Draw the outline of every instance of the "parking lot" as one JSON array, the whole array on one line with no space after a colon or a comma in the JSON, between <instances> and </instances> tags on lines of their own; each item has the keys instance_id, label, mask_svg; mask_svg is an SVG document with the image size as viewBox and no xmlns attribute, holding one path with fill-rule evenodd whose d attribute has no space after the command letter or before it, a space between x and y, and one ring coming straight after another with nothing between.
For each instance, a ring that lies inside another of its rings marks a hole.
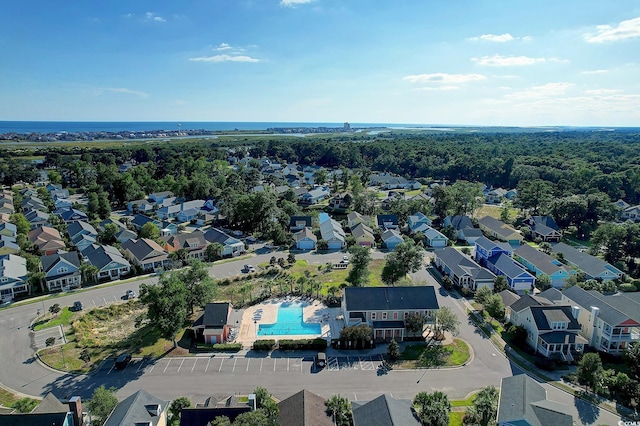
<instances>
[{"instance_id":1,"label":"parking lot","mask_svg":"<svg viewBox=\"0 0 640 426\"><path fill-rule=\"evenodd\" d=\"M365 372L377 370L383 358L379 355L360 357L327 357L327 367L321 370L315 366L314 357L294 357L274 358L266 357L262 358L228 355L184 357L153 359L135 358L122 370L115 370L113 359L109 359L104 362L95 374L100 375L122 374L133 375L167 375L240 374L313 374L324 373L329 374L342 370L357 370Z\"/></svg>"}]
</instances>

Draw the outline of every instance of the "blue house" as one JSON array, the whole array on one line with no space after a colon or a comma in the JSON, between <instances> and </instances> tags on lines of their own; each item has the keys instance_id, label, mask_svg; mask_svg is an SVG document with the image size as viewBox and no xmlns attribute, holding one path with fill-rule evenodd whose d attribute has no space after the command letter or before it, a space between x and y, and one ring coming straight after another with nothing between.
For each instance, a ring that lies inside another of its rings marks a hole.
<instances>
[{"instance_id":1,"label":"blue house","mask_svg":"<svg viewBox=\"0 0 640 426\"><path fill-rule=\"evenodd\" d=\"M513 254L515 259L524 265L527 269L538 277L542 274L549 276L551 280L551 286L557 288L563 288L568 278L575 272L560 263L557 259L526 244L523 244L515 250Z\"/></svg>"},{"instance_id":2,"label":"blue house","mask_svg":"<svg viewBox=\"0 0 640 426\"><path fill-rule=\"evenodd\" d=\"M487 263L487 268L498 276L505 276L508 284L510 288L520 294L530 290L535 283L535 277L525 270L523 266L504 253L501 253L490 258Z\"/></svg>"},{"instance_id":3,"label":"blue house","mask_svg":"<svg viewBox=\"0 0 640 426\"><path fill-rule=\"evenodd\" d=\"M431 226L432 222L427 216L420 212L416 212L408 217L407 222L408 228L411 233L418 232L416 229L423 225Z\"/></svg>"},{"instance_id":4,"label":"blue house","mask_svg":"<svg viewBox=\"0 0 640 426\"><path fill-rule=\"evenodd\" d=\"M513 252L513 248L507 243L492 241L485 237L481 237L476 240L475 244L476 246L474 258L480 265L487 266L489 259L503 253L510 257Z\"/></svg>"}]
</instances>

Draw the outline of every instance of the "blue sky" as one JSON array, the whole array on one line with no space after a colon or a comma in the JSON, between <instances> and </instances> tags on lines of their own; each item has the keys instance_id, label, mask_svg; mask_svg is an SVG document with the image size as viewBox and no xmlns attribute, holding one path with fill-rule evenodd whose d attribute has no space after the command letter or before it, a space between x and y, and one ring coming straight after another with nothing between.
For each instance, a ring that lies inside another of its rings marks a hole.
<instances>
[{"instance_id":1,"label":"blue sky","mask_svg":"<svg viewBox=\"0 0 640 426\"><path fill-rule=\"evenodd\" d=\"M640 2L636 0L544 0L511 2L488 0L191 0L125 0L91 1L5 0L0 17L0 120L135 121L266 121L403 123L538 126L551 125L640 126Z\"/></svg>"}]
</instances>

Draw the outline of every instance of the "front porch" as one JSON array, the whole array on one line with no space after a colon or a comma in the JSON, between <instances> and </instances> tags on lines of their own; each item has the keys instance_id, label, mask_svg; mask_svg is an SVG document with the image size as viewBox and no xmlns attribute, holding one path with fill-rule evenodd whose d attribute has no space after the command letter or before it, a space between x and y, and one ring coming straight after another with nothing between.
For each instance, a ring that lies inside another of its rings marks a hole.
<instances>
[{"instance_id":1,"label":"front porch","mask_svg":"<svg viewBox=\"0 0 640 426\"><path fill-rule=\"evenodd\" d=\"M584 352L584 346L588 343L586 339L579 335L560 331L553 332L544 334L538 337L536 351L546 357L558 356L565 361L571 362L575 360L575 354Z\"/></svg>"},{"instance_id":2,"label":"front porch","mask_svg":"<svg viewBox=\"0 0 640 426\"><path fill-rule=\"evenodd\" d=\"M404 321L400 320L396 320L394 321L372 321L372 327L375 341L391 341L389 340L394 339L399 342L404 340L405 325Z\"/></svg>"}]
</instances>

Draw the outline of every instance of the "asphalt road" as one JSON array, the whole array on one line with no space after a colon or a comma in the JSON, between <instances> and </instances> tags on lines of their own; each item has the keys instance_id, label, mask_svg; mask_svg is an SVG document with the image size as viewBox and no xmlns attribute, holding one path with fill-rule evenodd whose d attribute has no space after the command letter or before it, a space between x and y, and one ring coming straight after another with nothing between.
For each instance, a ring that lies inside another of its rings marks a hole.
<instances>
[{"instance_id":1,"label":"asphalt road","mask_svg":"<svg viewBox=\"0 0 640 426\"><path fill-rule=\"evenodd\" d=\"M203 402L209 396L227 396L234 393L250 393L257 386L264 386L278 398L285 398L304 388L326 397L338 393L352 400L368 400L387 392L396 398L412 399L417 392L439 390L454 399L466 397L470 392L489 385L499 386L501 378L521 373L520 369L512 364L473 326L467 323L464 305L442 289L424 269L412 275L414 279L436 286L440 306L450 306L461 318L460 337L469 343L473 349L473 360L463 367L452 369L409 371L392 371L382 375L378 370L379 360L377 354L355 353L329 357L327 369L319 370L313 368L312 353L293 353L289 356L259 356L250 354L238 356L221 355L151 360L135 359L123 370L113 370L111 361L107 360L98 370L88 375L72 375L50 370L34 360L32 334L28 327L39 309L47 309L53 302L68 307L76 300L82 301L86 309L120 301L126 290L132 289L137 293L142 282L154 283L157 278L153 277L131 283L76 292L43 302L13 307L0 311L0 340L5 343L0 346L0 383L18 392L39 396L52 392L59 397L78 395L88 399L95 388L101 385L118 388L117 395L121 399L142 388L161 398L169 400L179 396L187 396L194 402ZM583 424L617 424L620 418L604 410L600 410L544 383L549 398L568 405L576 421ZM220 264L210 268L210 273L217 278L239 275L245 263L257 264L268 261L271 256L286 257L286 252L259 252L249 260L245 259ZM342 260L343 253L320 255L314 253L297 255L315 264ZM375 258L384 257L383 253L374 253Z\"/></svg>"}]
</instances>

